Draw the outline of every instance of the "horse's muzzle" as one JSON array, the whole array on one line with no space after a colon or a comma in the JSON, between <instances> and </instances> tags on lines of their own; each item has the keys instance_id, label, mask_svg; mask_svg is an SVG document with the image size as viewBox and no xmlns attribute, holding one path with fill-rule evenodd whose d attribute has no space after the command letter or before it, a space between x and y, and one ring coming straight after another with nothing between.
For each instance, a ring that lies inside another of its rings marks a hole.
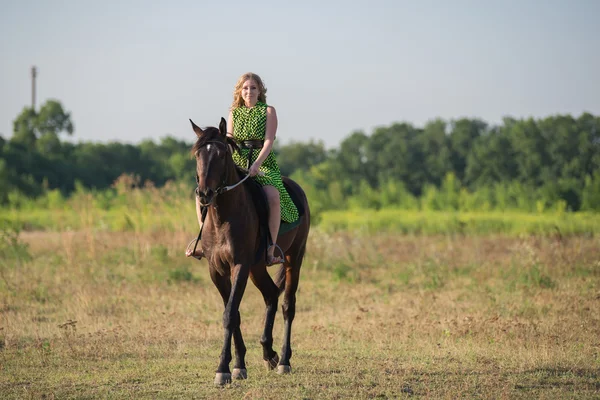
<instances>
[{"instance_id":1,"label":"horse's muzzle","mask_svg":"<svg viewBox=\"0 0 600 400\"><path fill-rule=\"evenodd\" d=\"M215 197L216 193L213 189L209 188L207 188L203 191L201 191L199 187L196 190L196 194L198 197L202 206L207 206L211 204Z\"/></svg>"}]
</instances>

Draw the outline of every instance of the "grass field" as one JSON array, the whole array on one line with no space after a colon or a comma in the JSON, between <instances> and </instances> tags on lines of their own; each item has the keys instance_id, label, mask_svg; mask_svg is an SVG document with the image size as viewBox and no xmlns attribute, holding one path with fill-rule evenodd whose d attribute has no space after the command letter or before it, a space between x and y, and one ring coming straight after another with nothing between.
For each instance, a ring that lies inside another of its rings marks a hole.
<instances>
[{"instance_id":1,"label":"grass field","mask_svg":"<svg viewBox=\"0 0 600 400\"><path fill-rule=\"evenodd\" d=\"M0 249L3 259L0 268L0 397L4 399L125 398L339 399L362 398L600 398L600 240L597 236L419 235L388 233L351 234L345 231L327 232L317 228L312 231L302 274L292 338L292 375L280 376L263 368L260 343L264 305L258 290L250 283L241 306L243 332L247 347L248 378L219 389L212 384L222 341L222 302L208 275L207 264L181 256L191 234L179 231L107 232L85 228L78 231L24 232L19 236L6 232ZM276 348L280 349L283 324L279 311L274 332Z\"/></svg>"},{"instance_id":2,"label":"grass field","mask_svg":"<svg viewBox=\"0 0 600 400\"><path fill-rule=\"evenodd\" d=\"M348 231L358 231L366 233L386 232L398 234L417 234L421 235L452 234L479 235L500 234L513 236L528 235L560 236L565 235L600 235L600 214L594 213L569 213L565 212L529 213L518 211L492 211L484 212L440 211L427 211L392 209L364 210L352 212L347 210L323 212L319 225L327 232Z\"/></svg>"},{"instance_id":3,"label":"grass field","mask_svg":"<svg viewBox=\"0 0 600 400\"><path fill-rule=\"evenodd\" d=\"M67 199L63 199L58 191L51 191L46 196L36 200L30 199L23 203L21 208L0 208L0 222L9 221L25 230L64 231L125 232L143 233L150 232L193 232L197 229L192 188L182 183L171 182L159 188L153 186L133 187L132 178L125 175L115 183L115 189L97 192L78 190ZM313 216L313 222L322 230L329 233L349 231L362 234L386 232L390 234L439 235L461 234L466 235L489 235L500 234L508 236L534 235L541 236L600 236L600 213L569 212L558 210L550 210L531 213L517 210L469 211L406 210L393 208L377 210L327 210Z\"/></svg>"}]
</instances>

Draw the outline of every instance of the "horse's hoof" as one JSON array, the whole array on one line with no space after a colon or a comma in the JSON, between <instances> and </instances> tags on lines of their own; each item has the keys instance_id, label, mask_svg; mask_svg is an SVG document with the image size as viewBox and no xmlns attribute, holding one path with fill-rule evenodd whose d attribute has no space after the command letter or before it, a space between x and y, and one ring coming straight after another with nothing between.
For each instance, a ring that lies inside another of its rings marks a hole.
<instances>
[{"instance_id":1,"label":"horse's hoof","mask_svg":"<svg viewBox=\"0 0 600 400\"><path fill-rule=\"evenodd\" d=\"M278 365L277 368L277 373L281 375L286 374L290 374L292 370L290 365Z\"/></svg>"},{"instance_id":2,"label":"horse's hoof","mask_svg":"<svg viewBox=\"0 0 600 400\"><path fill-rule=\"evenodd\" d=\"M274 357L273 357L269 360L263 360L266 367L268 371L273 370L277 367L279 361L279 357L276 353Z\"/></svg>"},{"instance_id":3,"label":"horse's hoof","mask_svg":"<svg viewBox=\"0 0 600 400\"><path fill-rule=\"evenodd\" d=\"M232 378L238 380L247 379L247 371L244 367L243 369L239 368L234 368L232 372Z\"/></svg>"},{"instance_id":4,"label":"horse's hoof","mask_svg":"<svg viewBox=\"0 0 600 400\"><path fill-rule=\"evenodd\" d=\"M231 373L216 373L214 384L217 386L222 386L226 384L231 383Z\"/></svg>"}]
</instances>

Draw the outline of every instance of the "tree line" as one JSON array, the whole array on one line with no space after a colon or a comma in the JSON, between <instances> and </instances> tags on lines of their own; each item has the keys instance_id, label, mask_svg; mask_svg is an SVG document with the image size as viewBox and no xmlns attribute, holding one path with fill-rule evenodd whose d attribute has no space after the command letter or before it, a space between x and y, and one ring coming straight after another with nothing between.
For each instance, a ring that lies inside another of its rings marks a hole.
<instances>
[{"instance_id":1,"label":"tree line","mask_svg":"<svg viewBox=\"0 0 600 400\"><path fill-rule=\"evenodd\" d=\"M378 127L370 134L360 131L352 132L334 149L326 149L322 141L294 142L284 145L276 144L275 148L282 173L296 179L305 187L316 210L352 207L372 208L391 207L449 209L484 209L509 207L529 210L546 208L558 205L567 210L600 210L600 117L584 112L581 116L555 115L540 119L504 118L501 124L493 125L476 118L462 118L450 121L435 119L420 127L404 122ZM132 174L159 187L170 180L189 182L191 188L194 184L194 163L189 154L192 143L166 136L159 141L145 140L138 144L70 142L63 138L75 132L71 117L58 100L49 100L37 111L26 106L13 122L13 136L7 139L0 136L0 205L17 205L20 198L34 198L57 188L66 197L79 185L90 190L108 190L121 174Z\"/></svg>"}]
</instances>

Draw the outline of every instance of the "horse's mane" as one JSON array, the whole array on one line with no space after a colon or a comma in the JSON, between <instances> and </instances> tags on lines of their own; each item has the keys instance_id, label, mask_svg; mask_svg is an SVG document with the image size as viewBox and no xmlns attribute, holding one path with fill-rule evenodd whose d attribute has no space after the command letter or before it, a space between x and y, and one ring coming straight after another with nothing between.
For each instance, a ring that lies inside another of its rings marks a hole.
<instances>
[{"instance_id":1,"label":"horse's mane","mask_svg":"<svg viewBox=\"0 0 600 400\"><path fill-rule=\"evenodd\" d=\"M239 146L233 138L221 134L218 128L214 127L208 127L203 130L204 133L197 139L195 143L192 147L191 153L192 157L195 157L199 150L203 147L208 143L217 141L222 143L229 147L232 153L240 150ZM248 173L246 169L239 166L234 163L231 158L231 163L235 168L240 179Z\"/></svg>"},{"instance_id":2,"label":"horse's mane","mask_svg":"<svg viewBox=\"0 0 600 400\"><path fill-rule=\"evenodd\" d=\"M228 136L223 136L220 132L218 128L214 127L208 127L203 130L203 134L198 138L192 148L191 153L194 157L200 149L205 146L208 142L212 142L216 141L221 142L226 145L231 145L232 151L239 151L239 147L235 140Z\"/></svg>"}]
</instances>

